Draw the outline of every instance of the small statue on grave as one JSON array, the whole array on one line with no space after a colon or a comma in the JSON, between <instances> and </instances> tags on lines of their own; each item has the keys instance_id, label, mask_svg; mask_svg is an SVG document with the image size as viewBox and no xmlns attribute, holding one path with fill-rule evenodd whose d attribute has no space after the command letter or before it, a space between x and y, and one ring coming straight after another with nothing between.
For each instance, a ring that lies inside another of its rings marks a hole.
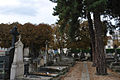
<instances>
[{"instance_id":1,"label":"small statue on grave","mask_svg":"<svg viewBox=\"0 0 120 80\"><path fill-rule=\"evenodd\" d=\"M19 40L17 41L21 41L21 35L19 35Z\"/></svg>"}]
</instances>

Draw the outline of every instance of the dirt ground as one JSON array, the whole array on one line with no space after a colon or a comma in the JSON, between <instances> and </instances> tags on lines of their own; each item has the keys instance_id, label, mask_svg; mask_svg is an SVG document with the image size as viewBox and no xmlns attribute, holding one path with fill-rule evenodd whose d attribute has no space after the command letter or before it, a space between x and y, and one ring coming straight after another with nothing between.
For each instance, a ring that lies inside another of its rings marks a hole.
<instances>
[{"instance_id":1,"label":"dirt ground","mask_svg":"<svg viewBox=\"0 0 120 80\"><path fill-rule=\"evenodd\" d=\"M119 80L120 80L120 74L115 72L112 72L112 71L108 69L108 75L104 76L101 76L95 75L96 70L95 72L95 67L92 67L92 63L90 62L86 62L87 64L88 71L89 75L89 79L86 80ZM75 66L74 64L73 68L72 66L69 71L65 76L61 77L61 80L83 80L81 77L82 77L82 73L83 69L85 69L83 65L84 62L77 62ZM85 80L87 79L83 79Z\"/></svg>"}]
</instances>

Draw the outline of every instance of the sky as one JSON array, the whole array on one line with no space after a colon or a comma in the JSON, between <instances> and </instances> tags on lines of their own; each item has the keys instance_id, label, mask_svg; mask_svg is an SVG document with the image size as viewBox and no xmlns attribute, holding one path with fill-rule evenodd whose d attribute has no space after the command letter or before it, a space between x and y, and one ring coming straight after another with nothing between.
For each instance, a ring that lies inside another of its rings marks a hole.
<instances>
[{"instance_id":1,"label":"sky","mask_svg":"<svg viewBox=\"0 0 120 80\"><path fill-rule=\"evenodd\" d=\"M52 13L53 13L53 9L56 5L56 4L51 2L48 0L0 0L0 23L9 23L18 22L22 24L29 22L35 24L45 23L48 24L54 24L57 20L58 17L57 16L53 16Z\"/></svg>"}]
</instances>

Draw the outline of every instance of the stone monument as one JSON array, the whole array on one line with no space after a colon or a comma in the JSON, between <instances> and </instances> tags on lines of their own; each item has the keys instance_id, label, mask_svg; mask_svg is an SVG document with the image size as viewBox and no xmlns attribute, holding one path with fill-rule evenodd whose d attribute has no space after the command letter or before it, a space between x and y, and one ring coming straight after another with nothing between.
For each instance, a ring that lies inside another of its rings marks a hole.
<instances>
[{"instance_id":1,"label":"stone monument","mask_svg":"<svg viewBox=\"0 0 120 80\"><path fill-rule=\"evenodd\" d=\"M20 78L24 76L24 69L23 56L23 44L20 39L21 39L21 36L19 36L19 40L15 43L15 48L14 57L11 69L10 80L16 80L16 78Z\"/></svg>"},{"instance_id":2,"label":"stone monument","mask_svg":"<svg viewBox=\"0 0 120 80\"><path fill-rule=\"evenodd\" d=\"M10 32L11 35L12 33L12 47L15 47L16 37L16 36L20 35L19 34L17 30L17 27L15 26Z\"/></svg>"},{"instance_id":3,"label":"stone monument","mask_svg":"<svg viewBox=\"0 0 120 80\"><path fill-rule=\"evenodd\" d=\"M47 56L48 50L48 41L46 40L45 44L46 48L44 58L44 64L47 65L47 60L48 54Z\"/></svg>"},{"instance_id":4,"label":"stone monument","mask_svg":"<svg viewBox=\"0 0 120 80\"><path fill-rule=\"evenodd\" d=\"M19 34L18 29L17 31L17 26L14 26L10 31L11 36L12 34L12 44L8 51L9 53L8 57L9 55L9 68L8 72L9 74L9 79L10 77L10 72L11 74L10 70L11 72L11 67L13 62L15 49L15 44L17 40L18 39L16 39Z\"/></svg>"}]
</instances>

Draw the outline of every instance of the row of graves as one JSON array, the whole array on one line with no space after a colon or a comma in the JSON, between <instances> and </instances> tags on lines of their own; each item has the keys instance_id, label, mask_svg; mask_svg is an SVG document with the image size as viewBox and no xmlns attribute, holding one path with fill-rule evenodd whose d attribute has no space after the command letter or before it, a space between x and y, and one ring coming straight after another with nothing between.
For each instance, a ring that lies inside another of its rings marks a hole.
<instances>
[{"instance_id":1,"label":"row of graves","mask_svg":"<svg viewBox=\"0 0 120 80\"><path fill-rule=\"evenodd\" d=\"M117 50L113 49L113 51L108 53L106 53L106 57L107 67L113 71L120 73L120 57L119 48L118 50L116 49Z\"/></svg>"},{"instance_id":2,"label":"row of graves","mask_svg":"<svg viewBox=\"0 0 120 80\"><path fill-rule=\"evenodd\" d=\"M0 46L0 79L9 78L8 73L9 75L8 71L9 73L9 56L7 56L8 54L8 49L6 48L1 48Z\"/></svg>"},{"instance_id":3,"label":"row of graves","mask_svg":"<svg viewBox=\"0 0 120 80\"><path fill-rule=\"evenodd\" d=\"M41 53L44 53L40 55L35 59L33 59L29 57L29 52L30 54L29 48L23 48L24 46L22 42L21 41L21 37L19 34L19 39L20 40L16 41L16 37L18 36L17 28L15 26L11 31L12 37L13 35L12 46L9 48L0 48L0 80L53 80L51 79L56 80L54 79L58 80L59 77L67 72L69 68L75 64L75 62L73 58L69 57L67 57L63 54L55 54L46 50L46 51Z\"/></svg>"},{"instance_id":4,"label":"row of graves","mask_svg":"<svg viewBox=\"0 0 120 80\"><path fill-rule=\"evenodd\" d=\"M9 32L11 33L13 38L12 42L12 46L9 48L1 48L0 46L0 80L10 80L11 71L13 60L15 49L15 45L16 39L17 33L18 35L17 28L15 27Z\"/></svg>"},{"instance_id":5,"label":"row of graves","mask_svg":"<svg viewBox=\"0 0 120 80\"><path fill-rule=\"evenodd\" d=\"M68 71L70 67L74 65L75 63L74 59L71 57L66 57L63 53L62 55L60 54L55 54L52 52L49 53L43 52L45 54L41 54L38 58L28 62L32 62L28 64L29 68L30 69L25 69L28 71L26 71L24 79L27 80L56 80L54 79L58 80L58 78L62 75L63 75Z\"/></svg>"}]
</instances>

